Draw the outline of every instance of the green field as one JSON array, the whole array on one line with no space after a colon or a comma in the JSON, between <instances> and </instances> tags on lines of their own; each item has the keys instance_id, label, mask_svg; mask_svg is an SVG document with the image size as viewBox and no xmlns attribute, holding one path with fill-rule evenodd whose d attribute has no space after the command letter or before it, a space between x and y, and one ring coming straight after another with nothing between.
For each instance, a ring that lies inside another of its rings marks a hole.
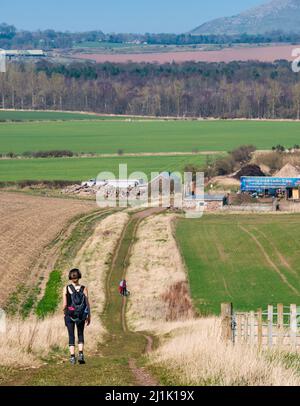
<instances>
[{"instance_id":1,"label":"green field","mask_svg":"<svg viewBox=\"0 0 300 406\"><path fill-rule=\"evenodd\" d=\"M112 120L124 119L123 117L109 116L98 116L94 114L75 113L63 112L52 112L44 111L46 112L30 111L6 111L0 110L0 121L56 121L84 120Z\"/></svg>"},{"instance_id":2,"label":"green field","mask_svg":"<svg viewBox=\"0 0 300 406\"><path fill-rule=\"evenodd\" d=\"M96 177L101 172L106 171L113 172L118 178L119 163L128 164L128 175L133 172L140 171L144 173L148 176L153 172L172 171L183 171L185 164L195 164L200 165L204 164L206 157L201 155L195 156L190 156L168 156L162 157L158 156L134 157L98 158L70 158L28 159L12 159L0 160L0 181L42 180L85 180Z\"/></svg>"},{"instance_id":3,"label":"green field","mask_svg":"<svg viewBox=\"0 0 300 406\"><path fill-rule=\"evenodd\" d=\"M300 305L300 244L299 239L300 215L205 215L202 219L192 220L180 219L177 224L176 233L189 273L192 297L198 309L204 313L219 313L221 302L233 302L235 310L255 310L261 307L265 310L268 304L284 303L286 305L293 303Z\"/></svg>"},{"instance_id":4,"label":"green field","mask_svg":"<svg viewBox=\"0 0 300 406\"><path fill-rule=\"evenodd\" d=\"M288 146L299 144L300 122L271 122L237 121L149 121L116 122L109 121L84 121L48 122L0 123L0 153L32 151L58 149L67 149L76 152L88 152L108 154L115 153L121 148L126 153L155 152L190 152L195 149L202 151L227 151L244 144L254 144L260 149L271 149L272 145L281 144Z\"/></svg>"}]
</instances>

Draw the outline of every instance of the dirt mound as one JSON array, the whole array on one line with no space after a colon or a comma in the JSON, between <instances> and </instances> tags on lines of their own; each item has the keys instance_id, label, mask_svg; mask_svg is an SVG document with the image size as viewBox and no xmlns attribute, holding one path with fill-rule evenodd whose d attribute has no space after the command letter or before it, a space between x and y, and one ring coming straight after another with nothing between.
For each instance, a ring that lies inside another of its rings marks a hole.
<instances>
[{"instance_id":1,"label":"dirt mound","mask_svg":"<svg viewBox=\"0 0 300 406\"><path fill-rule=\"evenodd\" d=\"M208 186L211 184L212 184L219 187L228 188L230 189L232 187L239 187L240 185L240 181L231 176L219 176L211 179L207 182L206 186Z\"/></svg>"},{"instance_id":2,"label":"dirt mound","mask_svg":"<svg viewBox=\"0 0 300 406\"><path fill-rule=\"evenodd\" d=\"M264 174L268 176L269 174L270 176L271 171L270 167L265 164L260 164L259 166L261 170Z\"/></svg>"},{"instance_id":3,"label":"dirt mound","mask_svg":"<svg viewBox=\"0 0 300 406\"><path fill-rule=\"evenodd\" d=\"M276 177L287 177L296 178L300 177L300 168L292 165L289 163L276 173L273 175Z\"/></svg>"},{"instance_id":4,"label":"dirt mound","mask_svg":"<svg viewBox=\"0 0 300 406\"><path fill-rule=\"evenodd\" d=\"M264 177L265 175L264 173L258 165L251 164L243 167L235 176L236 179L239 179L244 176L253 176Z\"/></svg>"}]
</instances>

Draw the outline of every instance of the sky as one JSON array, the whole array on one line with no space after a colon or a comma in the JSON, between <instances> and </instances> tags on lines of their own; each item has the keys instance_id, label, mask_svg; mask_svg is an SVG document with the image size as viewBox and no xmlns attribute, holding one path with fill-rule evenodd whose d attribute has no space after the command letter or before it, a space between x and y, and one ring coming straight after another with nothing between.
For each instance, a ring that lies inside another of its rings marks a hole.
<instances>
[{"instance_id":1,"label":"sky","mask_svg":"<svg viewBox=\"0 0 300 406\"><path fill-rule=\"evenodd\" d=\"M20 29L32 30L49 28L64 31L84 31L97 29L106 33L113 32L155 33L166 32L178 33L187 32L205 22L214 18L233 15L252 7L265 3L267 0L159 0L53 0L45 2L40 0L20 0L8 1L2 0L0 10L0 21L14 25Z\"/></svg>"}]
</instances>

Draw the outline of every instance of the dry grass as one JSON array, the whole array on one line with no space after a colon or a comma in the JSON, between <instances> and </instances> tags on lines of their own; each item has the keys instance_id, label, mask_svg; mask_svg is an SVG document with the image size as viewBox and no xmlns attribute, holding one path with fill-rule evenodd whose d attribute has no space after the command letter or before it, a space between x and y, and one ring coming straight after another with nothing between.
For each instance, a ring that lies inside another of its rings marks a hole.
<instances>
[{"instance_id":1,"label":"dry grass","mask_svg":"<svg viewBox=\"0 0 300 406\"><path fill-rule=\"evenodd\" d=\"M43 252L43 248L55 238L69 220L79 214L89 212L97 208L94 202L80 201L76 200L40 197L27 195L19 193L10 193L0 192L0 250L1 254L0 263L0 272L1 276L0 287L0 306L3 306L9 296L15 289L18 285L23 283L28 277L28 273L32 268L32 266Z\"/></svg>"},{"instance_id":2,"label":"dry grass","mask_svg":"<svg viewBox=\"0 0 300 406\"><path fill-rule=\"evenodd\" d=\"M282 168L283 164L283 154L278 153L278 152L273 151L271 152L262 152L254 154L253 158L252 163L257 165L259 166L263 165L267 167L273 172Z\"/></svg>"},{"instance_id":3,"label":"dry grass","mask_svg":"<svg viewBox=\"0 0 300 406\"><path fill-rule=\"evenodd\" d=\"M170 317L169 303L174 307L174 302L169 296L170 289L174 284L186 283L186 273L172 233L172 221L175 215L159 215L150 217L142 222L138 230L137 239L130 257L130 265L127 272L128 287L131 292L127 315L128 322L132 329L141 331L151 329L155 321L166 320ZM173 312L176 311L173 307Z\"/></svg>"},{"instance_id":4,"label":"dry grass","mask_svg":"<svg viewBox=\"0 0 300 406\"><path fill-rule=\"evenodd\" d=\"M273 173L279 170L287 164L290 164L294 166L300 166L300 152L288 153L281 153L274 151L269 152L261 152L254 154L252 162L255 164L259 165L264 172L268 174L269 170ZM265 171L264 169L265 166Z\"/></svg>"},{"instance_id":5,"label":"dry grass","mask_svg":"<svg viewBox=\"0 0 300 406\"><path fill-rule=\"evenodd\" d=\"M104 331L100 318L100 314L103 308L105 297L105 286L104 281L109 265L109 260L121 234L123 228L129 216L124 213L118 213L110 216L100 222L96 228L93 234L86 242L79 252L74 261L74 265L81 268L84 278L81 282L89 287L90 299L93 317L91 325L86 328L86 343L85 348L88 353L92 353L96 351L103 337ZM67 332L64 324L62 311L60 309L55 315L42 320L32 317L26 320L22 320L14 318L7 320L7 330L6 334L0 334L0 352L1 354L0 365L9 366L39 366L42 362L40 357L47 357L52 349L57 349L62 350L67 348Z\"/></svg>"},{"instance_id":6,"label":"dry grass","mask_svg":"<svg viewBox=\"0 0 300 406\"><path fill-rule=\"evenodd\" d=\"M2 355L0 361L2 366L13 366L17 367L26 366L38 366L41 364L40 357L47 356L53 347L62 348L59 344L66 342L67 338L65 329L62 322L62 318L57 315L48 318L44 320L38 320L34 317L30 318L25 321L17 318L7 320L7 330L5 334L0 334L0 350Z\"/></svg>"},{"instance_id":7,"label":"dry grass","mask_svg":"<svg viewBox=\"0 0 300 406\"><path fill-rule=\"evenodd\" d=\"M175 216L165 215L159 215L147 219L142 222L138 231L138 239L133 250L128 271L128 281L131 292L127 316L129 325L136 330L147 330L158 337L160 341L160 345L156 351L148 355L149 364L155 367L162 367L169 384L190 385L241 385L245 386L286 385L300 385L300 378L295 369L285 367L283 357L259 351L255 348L243 344L234 346L224 343L220 338L220 318L193 318L185 269L177 246L172 233L172 221Z\"/></svg>"},{"instance_id":8,"label":"dry grass","mask_svg":"<svg viewBox=\"0 0 300 406\"><path fill-rule=\"evenodd\" d=\"M0 348L1 354L0 366L7 366L22 367L31 366L39 366L43 363L42 358L47 358L49 354L52 350L65 351L68 338L66 329L63 322L63 315L57 314L40 321L35 316L25 320L14 318L7 320L7 330L5 334L0 334ZM96 322L86 329L86 348L87 352L92 353L96 351L99 340L99 324Z\"/></svg>"},{"instance_id":9,"label":"dry grass","mask_svg":"<svg viewBox=\"0 0 300 406\"><path fill-rule=\"evenodd\" d=\"M186 320L192 318L195 314L190 296L189 290L188 286L186 282L179 282L170 286L167 292L165 292L162 296L163 301L167 304L166 320L169 321Z\"/></svg>"},{"instance_id":10,"label":"dry grass","mask_svg":"<svg viewBox=\"0 0 300 406\"><path fill-rule=\"evenodd\" d=\"M287 164L288 163L294 166L300 166L300 154L298 151L297 153L287 154L286 153L283 157L283 166Z\"/></svg>"},{"instance_id":11,"label":"dry grass","mask_svg":"<svg viewBox=\"0 0 300 406\"><path fill-rule=\"evenodd\" d=\"M233 345L224 343L220 338L220 320L216 318L207 318L178 323L156 324L157 333L172 335L157 350L149 356L151 365L161 366L168 370L177 383L184 385L249 386L300 386L300 378L295 369L285 367L281 357L258 351L255 347L244 345Z\"/></svg>"}]
</instances>

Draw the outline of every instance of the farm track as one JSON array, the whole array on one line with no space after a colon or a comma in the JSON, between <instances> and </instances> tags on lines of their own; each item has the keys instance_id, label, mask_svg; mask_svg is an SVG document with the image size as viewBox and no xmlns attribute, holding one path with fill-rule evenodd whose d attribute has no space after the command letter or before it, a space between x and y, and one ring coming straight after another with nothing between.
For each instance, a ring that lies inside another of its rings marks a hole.
<instances>
[{"instance_id":1,"label":"farm track","mask_svg":"<svg viewBox=\"0 0 300 406\"><path fill-rule=\"evenodd\" d=\"M133 214L123 232L121 237L111 265L111 269L107 279L107 304L104 313L104 317L108 324L108 330L112 335L113 339L118 336L119 340L120 351L125 351L128 355L128 365L137 386L156 386L157 382L143 367L138 365L138 359L141 355L152 351L153 343L152 337L141 333L133 333L128 328L126 320L126 309L127 299L123 297L121 302L120 297L117 291L118 283L121 279L125 279L127 268L129 264L130 255L134 244L138 227L141 221L147 217L163 211L160 209L154 209L152 208ZM112 319L118 324L111 325ZM135 348L131 347L135 342Z\"/></svg>"},{"instance_id":2,"label":"farm track","mask_svg":"<svg viewBox=\"0 0 300 406\"><path fill-rule=\"evenodd\" d=\"M22 114L33 113L38 115L40 113L69 114L72 115L86 116L89 118L80 119L80 120L72 118L65 119L57 118L45 120L37 119L39 118L34 119L30 118L30 123L38 122L39 123L58 121L63 121L61 122L70 121L93 121L93 117L98 122L97 117L113 119L119 119L118 122L122 119L125 121L129 119L133 119L138 121L140 119L143 121L147 120L164 121L168 120L171 121L203 121L207 120L212 121L225 121L224 119L220 118L211 117L207 118L200 118L197 116L185 117L187 116L162 116L140 115L118 114L108 114L85 111L77 111L65 110L61 111L48 109L44 110L34 109L28 109L24 110L20 109L5 109L3 113L7 112L10 113ZM242 120L253 121L286 122L300 121L295 119L257 118L244 118L237 118L233 120L238 121L244 121ZM9 123L20 124L28 122L29 121L25 119L21 120L18 116L18 121L12 121L8 119L6 122L2 122L1 124Z\"/></svg>"},{"instance_id":3,"label":"farm track","mask_svg":"<svg viewBox=\"0 0 300 406\"><path fill-rule=\"evenodd\" d=\"M189 152L180 151L176 152L151 152L129 153L123 153L122 155L118 154L88 154L84 153L75 155L70 157L66 156L61 158L65 159L72 160L80 158L84 159L85 158L92 158L96 159L101 158L116 158L147 157L171 157L184 156L182 157L191 156L195 156L218 155L227 154L227 151L205 151ZM25 161L39 159L39 158L19 156L13 158L2 156L0 158L1 161ZM268 152L266 150L262 152Z\"/></svg>"}]
</instances>

